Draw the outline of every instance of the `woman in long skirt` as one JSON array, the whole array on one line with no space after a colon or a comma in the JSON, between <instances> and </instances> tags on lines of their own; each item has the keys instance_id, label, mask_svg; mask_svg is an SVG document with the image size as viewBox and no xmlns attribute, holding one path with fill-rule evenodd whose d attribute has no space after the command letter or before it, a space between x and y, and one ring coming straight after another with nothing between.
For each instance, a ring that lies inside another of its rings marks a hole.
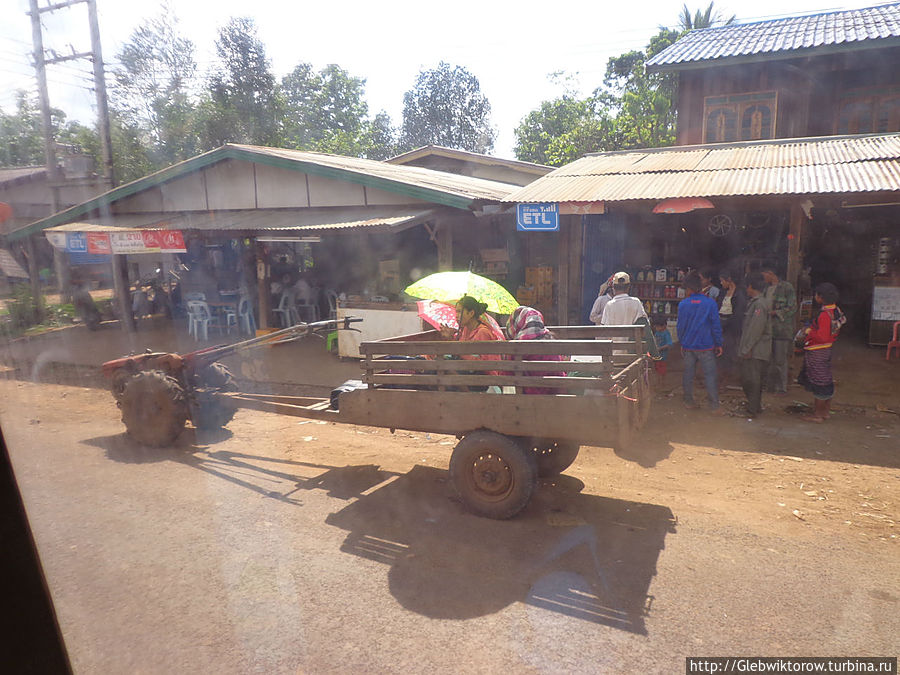
<instances>
[{"instance_id":1,"label":"woman in long skirt","mask_svg":"<svg viewBox=\"0 0 900 675\"><path fill-rule=\"evenodd\" d=\"M845 316L837 306L838 293L835 285L825 282L816 287L815 300L820 306L820 312L807 330L804 345L804 364L798 380L814 397L814 412L802 418L808 422L820 423L826 421L830 413L831 400L834 394L834 384L832 372L832 346L846 320Z\"/></svg>"}]
</instances>

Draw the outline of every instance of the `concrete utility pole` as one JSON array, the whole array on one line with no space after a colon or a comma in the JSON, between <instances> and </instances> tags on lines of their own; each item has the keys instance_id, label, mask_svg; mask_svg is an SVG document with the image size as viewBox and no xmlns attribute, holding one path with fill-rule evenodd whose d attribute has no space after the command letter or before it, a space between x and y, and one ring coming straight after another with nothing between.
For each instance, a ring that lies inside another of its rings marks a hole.
<instances>
[{"instance_id":1,"label":"concrete utility pole","mask_svg":"<svg viewBox=\"0 0 900 675\"><path fill-rule=\"evenodd\" d=\"M54 214L61 209L59 190L62 180L57 164L46 78L46 65L77 59L89 59L93 62L94 85L98 114L98 122L104 177L108 189L115 187L115 179L112 153L109 115L96 0L64 0L39 7L38 0L29 0L33 34L34 56L42 114L48 182L51 192L51 206ZM66 55L47 59L44 51L41 18L42 13L52 12L83 3L87 6L91 51ZM61 292L64 297L70 296L68 266L62 252L54 248L54 262ZM127 328L131 327L129 293L120 294L120 308L126 318L124 324ZM127 290L127 279L123 282L116 274L121 275L122 264L113 264L113 271L117 281ZM32 275L32 288L39 291L36 265L29 265L36 270ZM34 242L30 243L29 251L34 251Z\"/></svg>"}]
</instances>

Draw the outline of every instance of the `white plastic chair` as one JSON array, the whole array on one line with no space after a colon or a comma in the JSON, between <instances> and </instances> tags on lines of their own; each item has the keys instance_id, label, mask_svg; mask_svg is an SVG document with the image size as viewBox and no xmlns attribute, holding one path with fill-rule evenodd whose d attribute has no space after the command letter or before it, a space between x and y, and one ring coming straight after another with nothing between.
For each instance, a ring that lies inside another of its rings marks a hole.
<instances>
[{"instance_id":1,"label":"white plastic chair","mask_svg":"<svg viewBox=\"0 0 900 675\"><path fill-rule=\"evenodd\" d=\"M278 307L272 310L274 314L279 316L282 327L289 327L299 322L299 317L294 295L288 292L283 292L280 299Z\"/></svg>"},{"instance_id":2,"label":"white plastic chair","mask_svg":"<svg viewBox=\"0 0 900 675\"><path fill-rule=\"evenodd\" d=\"M319 320L319 308L316 304L303 298L298 298L296 302L296 308L298 316L303 320L307 322L314 322Z\"/></svg>"},{"instance_id":3,"label":"white plastic chair","mask_svg":"<svg viewBox=\"0 0 900 675\"><path fill-rule=\"evenodd\" d=\"M204 301L196 300L187 300L189 323L189 333L197 340L203 339L204 340L208 339L208 333L212 318L208 305Z\"/></svg>"},{"instance_id":4,"label":"white plastic chair","mask_svg":"<svg viewBox=\"0 0 900 675\"><path fill-rule=\"evenodd\" d=\"M247 297L241 297L238 304L236 312L229 310L226 316L226 323L230 334L230 326L235 325L238 329L239 333L245 333L251 335L255 335L256 329L256 324L249 298Z\"/></svg>"},{"instance_id":5,"label":"white plastic chair","mask_svg":"<svg viewBox=\"0 0 900 675\"><path fill-rule=\"evenodd\" d=\"M337 318L337 308L338 294L333 290L327 289L323 292L328 303L329 311L328 319L333 320Z\"/></svg>"}]
</instances>

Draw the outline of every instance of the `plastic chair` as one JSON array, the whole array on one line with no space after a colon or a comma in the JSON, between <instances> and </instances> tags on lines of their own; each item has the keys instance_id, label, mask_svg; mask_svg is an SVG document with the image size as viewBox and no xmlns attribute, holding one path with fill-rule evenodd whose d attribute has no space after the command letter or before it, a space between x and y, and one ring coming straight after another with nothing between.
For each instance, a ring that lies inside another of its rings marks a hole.
<instances>
[{"instance_id":1,"label":"plastic chair","mask_svg":"<svg viewBox=\"0 0 900 675\"><path fill-rule=\"evenodd\" d=\"M319 308L316 304L306 299L298 298L295 305L297 313L301 320L308 322L314 322L319 320Z\"/></svg>"},{"instance_id":2,"label":"plastic chair","mask_svg":"<svg viewBox=\"0 0 900 675\"><path fill-rule=\"evenodd\" d=\"M898 321L893 323L893 332L891 341L887 344L886 360L890 360L892 348L896 350L900 356L900 321Z\"/></svg>"},{"instance_id":3,"label":"plastic chair","mask_svg":"<svg viewBox=\"0 0 900 675\"><path fill-rule=\"evenodd\" d=\"M251 335L255 335L256 329L256 324L249 298L245 297L241 297L239 301L236 313L229 310L226 321L236 324L240 333L245 333Z\"/></svg>"},{"instance_id":4,"label":"plastic chair","mask_svg":"<svg viewBox=\"0 0 900 675\"><path fill-rule=\"evenodd\" d=\"M278 307L272 310L274 314L279 316L282 327L289 327L299 322L299 317L294 297L292 293L284 292L281 296Z\"/></svg>"},{"instance_id":5,"label":"plastic chair","mask_svg":"<svg viewBox=\"0 0 900 675\"><path fill-rule=\"evenodd\" d=\"M183 297L184 301L205 301L206 299L205 293L201 291L193 291L185 293Z\"/></svg>"},{"instance_id":6,"label":"plastic chair","mask_svg":"<svg viewBox=\"0 0 900 675\"><path fill-rule=\"evenodd\" d=\"M208 306L205 301L195 300L187 300L189 323L189 333L197 340L204 339L208 339L208 333L212 318Z\"/></svg>"},{"instance_id":7,"label":"plastic chair","mask_svg":"<svg viewBox=\"0 0 900 675\"><path fill-rule=\"evenodd\" d=\"M337 308L338 294L333 290L327 289L323 292L328 303L329 310L328 319L333 320L337 318Z\"/></svg>"}]
</instances>

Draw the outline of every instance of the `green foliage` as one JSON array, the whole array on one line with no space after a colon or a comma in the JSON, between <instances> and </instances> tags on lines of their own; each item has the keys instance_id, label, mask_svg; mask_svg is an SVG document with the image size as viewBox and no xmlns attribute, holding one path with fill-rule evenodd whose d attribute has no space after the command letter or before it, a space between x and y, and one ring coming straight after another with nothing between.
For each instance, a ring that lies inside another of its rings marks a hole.
<instances>
[{"instance_id":1,"label":"green foliage","mask_svg":"<svg viewBox=\"0 0 900 675\"><path fill-rule=\"evenodd\" d=\"M16 110L8 114L0 110L0 166L9 167L16 167L42 165L45 163L42 119L39 105L35 99L29 98L26 92L21 90L16 93ZM65 122L65 113L57 109L51 109L51 128L56 132Z\"/></svg>"},{"instance_id":2,"label":"green foliage","mask_svg":"<svg viewBox=\"0 0 900 675\"><path fill-rule=\"evenodd\" d=\"M414 88L405 93L400 145L403 151L426 145L437 145L480 153L489 153L493 146L496 133L490 123L491 104L481 91L478 79L462 66L451 67L448 63L442 61L435 69L420 71Z\"/></svg>"},{"instance_id":3,"label":"green foliage","mask_svg":"<svg viewBox=\"0 0 900 675\"><path fill-rule=\"evenodd\" d=\"M210 78L208 89L199 109L199 128L203 148L210 149L229 142L259 145L279 146L281 141L281 122L284 108L263 44L257 35L256 25L252 19L245 17L231 19L220 31L215 47L221 65Z\"/></svg>"},{"instance_id":4,"label":"green foliage","mask_svg":"<svg viewBox=\"0 0 900 675\"><path fill-rule=\"evenodd\" d=\"M700 9L696 10L693 16L687 6L683 5L682 11L679 17L679 26L682 31L687 31L710 27L716 24L729 25L735 21L736 16L734 15L727 19L719 12L714 10L714 1L711 1L709 5L703 13Z\"/></svg>"},{"instance_id":5,"label":"green foliage","mask_svg":"<svg viewBox=\"0 0 900 675\"><path fill-rule=\"evenodd\" d=\"M38 297L36 301L29 284L15 284L13 291L13 296L7 303L10 325L14 331L20 331L39 323L43 315L43 297Z\"/></svg>"},{"instance_id":6,"label":"green foliage","mask_svg":"<svg viewBox=\"0 0 900 675\"><path fill-rule=\"evenodd\" d=\"M132 135L146 147L147 160L157 169L193 156L197 151L196 133L193 128L195 104L191 97L195 85L197 65L194 59L194 43L179 33L177 17L171 5L165 2L160 9L160 13L135 30L117 54L118 65L113 69L113 84L111 88L112 105L123 129L141 130Z\"/></svg>"},{"instance_id":7,"label":"green foliage","mask_svg":"<svg viewBox=\"0 0 900 675\"><path fill-rule=\"evenodd\" d=\"M595 98L578 99L568 94L550 101L544 101L538 109L531 112L524 118L515 132L516 140L516 155L519 159L552 166L559 166L570 162L587 153L619 148L620 144L615 127L615 122Z\"/></svg>"}]
</instances>

